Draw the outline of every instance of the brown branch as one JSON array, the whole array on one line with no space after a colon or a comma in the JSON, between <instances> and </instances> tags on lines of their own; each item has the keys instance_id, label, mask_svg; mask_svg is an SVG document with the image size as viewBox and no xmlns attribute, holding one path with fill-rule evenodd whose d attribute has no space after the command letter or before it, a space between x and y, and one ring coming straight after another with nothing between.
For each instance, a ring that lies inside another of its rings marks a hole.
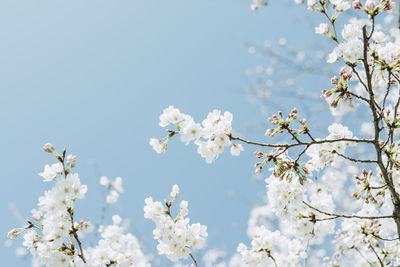
<instances>
[{"instance_id":1,"label":"brown branch","mask_svg":"<svg viewBox=\"0 0 400 267\"><path fill-rule=\"evenodd\" d=\"M304 200L303 202L304 204L310 208L322 214L333 217L331 219L341 218L345 218L349 219L353 218L360 219L370 219L368 220L377 219L392 219L393 217L393 215L381 216L363 216L353 215L337 214L324 211L321 210L312 206L306 202Z\"/></svg>"},{"instance_id":2,"label":"brown branch","mask_svg":"<svg viewBox=\"0 0 400 267\"><path fill-rule=\"evenodd\" d=\"M83 253L83 250L81 242L77 234L77 230L74 225L73 212L72 208L68 208L68 212L70 216L72 226L71 229L71 233L75 239L78 244L80 252L79 251L78 255L82 260L85 264L86 262L86 260Z\"/></svg>"},{"instance_id":3,"label":"brown branch","mask_svg":"<svg viewBox=\"0 0 400 267\"><path fill-rule=\"evenodd\" d=\"M70 216L71 224L71 233L78 244L80 252L79 251L78 255L82 260L85 264L86 262L86 260L84 256L82 245L77 233L78 229L76 229L74 225L73 210L71 207L68 207L67 210ZM66 149L64 149L62 156L63 157L57 156L58 160L62 163L63 171L65 179L67 179L68 174L68 170L65 167L65 161L66 153Z\"/></svg>"},{"instance_id":4,"label":"brown branch","mask_svg":"<svg viewBox=\"0 0 400 267\"><path fill-rule=\"evenodd\" d=\"M197 262L192 254L193 253L189 253L189 255L193 261L196 267L198 267L198 266Z\"/></svg>"},{"instance_id":5,"label":"brown branch","mask_svg":"<svg viewBox=\"0 0 400 267\"><path fill-rule=\"evenodd\" d=\"M337 35L335 25L335 21L328 16L330 15L328 15L324 5L320 3L322 8L321 14L322 13L323 13L329 21L331 23L333 30L334 34L333 39L338 45L339 43L338 37Z\"/></svg>"},{"instance_id":6,"label":"brown branch","mask_svg":"<svg viewBox=\"0 0 400 267\"><path fill-rule=\"evenodd\" d=\"M399 240L399 238L394 238L390 239L379 237L381 236L374 234L376 233L372 233L372 235L378 239L382 240L383 241L390 241L388 242L393 241Z\"/></svg>"},{"instance_id":7,"label":"brown branch","mask_svg":"<svg viewBox=\"0 0 400 267\"><path fill-rule=\"evenodd\" d=\"M382 261L377 253L373 247L374 246L370 244L370 246L372 250L377 258L380 264L380 266L384 267L384 265Z\"/></svg>"},{"instance_id":8,"label":"brown branch","mask_svg":"<svg viewBox=\"0 0 400 267\"><path fill-rule=\"evenodd\" d=\"M271 258L274 263L274 266L277 267L277 264L275 259L271 254L270 249L260 248L262 249L260 249L256 252L265 252L269 258Z\"/></svg>"},{"instance_id":9,"label":"brown branch","mask_svg":"<svg viewBox=\"0 0 400 267\"><path fill-rule=\"evenodd\" d=\"M394 204L393 217L396 223L398 236L400 237L400 199L396 191L391 178L392 177L388 174L388 170L385 168L382 157L382 150L379 144L379 132L380 134L379 125L380 121L377 112L375 98L372 85L372 78L369 66L368 59L368 49L369 39L367 35L366 26L363 26L362 30L363 32L363 64L365 69L367 80L367 89L368 89L370 104L369 102L370 109L372 113L375 133L374 140L374 145L377 157L378 165L381 171L386 184L387 184L391 195L393 204Z\"/></svg>"},{"instance_id":10,"label":"brown branch","mask_svg":"<svg viewBox=\"0 0 400 267\"><path fill-rule=\"evenodd\" d=\"M364 101L367 103L369 103L369 100L366 98L361 96L349 91L346 92L348 93L352 96Z\"/></svg>"},{"instance_id":11,"label":"brown branch","mask_svg":"<svg viewBox=\"0 0 400 267\"><path fill-rule=\"evenodd\" d=\"M228 133L228 137L232 140L240 141L244 143L263 147L280 148L290 148L303 145L304 146L308 146L316 144L330 143L343 142L365 143L369 143L373 144L375 140L363 139L342 138L338 139L329 139L317 140L309 142L304 142L289 144L276 144L262 143L250 141L243 139L239 137L235 137Z\"/></svg>"},{"instance_id":12,"label":"brown branch","mask_svg":"<svg viewBox=\"0 0 400 267\"><path fill-rule=\"evenodd\" d=\"M307 145L304 149L298 156L295 161L296 164L301 157L308 149L310 146L311 145Z\"/></svg>"},{"instance_id":13,"label":"brown branch","mask_svg":"<svg viewBox=\"0 0 400 267\"><path fill-rule=\"evenodd\" d=\"M334 153L345 159L349 160L350 161L361 163L377 163L377 161L375 160L367 160L357 159L350 157L347 156L338 152L335 150L333 150L332 153Z\"/></svg>"},{"instance_id":14,"label":"brown branch","mask_svg":"<svg viewBox=\"0 0 400 267\"><path fill-rule=\"evenodd\" d=\"M312 136L309 131L307 127L307 131L306 132L309 137L312 141L316 141Z\"/></svg>"},{"instance_id":15,"label":"brown branch","mask_svg":"<svg viewBox=\"0 0 400 267\"><path fill-rule=\"evenodd\" d=\"M385 108L386 102L390 89L391 84L390 82L390 78L392 74L390 69L389 71L388 69L388 82L385 95L384 98L382 106L383 110Z\"/></svg>"}]
</instances>

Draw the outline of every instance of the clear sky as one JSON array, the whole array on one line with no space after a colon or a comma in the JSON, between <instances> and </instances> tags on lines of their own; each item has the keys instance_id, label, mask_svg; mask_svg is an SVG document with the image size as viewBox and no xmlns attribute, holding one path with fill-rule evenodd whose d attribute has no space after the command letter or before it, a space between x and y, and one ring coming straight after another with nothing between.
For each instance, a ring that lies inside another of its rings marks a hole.
<instances>
[{"instance_id":1,"label":"clear sky","mask_svg":"<svg viewBox=\"0 0 400 267\"><path fill-rule=\"evenodd\" d=\"M313 36L313 24L303 16L314 16L303 6L293 6L292 1L272 0L269 8L254 12L250 10L251 0L206 0L200 1L182 0L162 1L130 0L108 1L103 0L67 1L42 0L36 1L22 1L2 0L0 4L0 160L2 185L0 191L2 217L0 221L2 266L27 266L28 262L14 257L14 247L22 242L17 239L11 249L3 246L8 230L22 224L19 217L27 218L48 185L36 174L43 170L43 166L55 160L42 151L42 145L49 141L59 150L66 146L69 152L78 156L77 171L89 189L86 200L77 202L77 212L94 222L98 220L104 193L98 185L99 175L124 178L124 191L118 203L108 211L107 216L117 213L131 220L133 232L143 240L146 252L154 252L156 244L152 237L152 222L143 219L144 199L149 196L159 199L165 199L174 183L181 185L182 198L189 201L190 218L208 226L208 248L220 248L232 253L239 242L247 242L246 229L250 208L263 202L265 183L252 180L254 159L252 155L253 148L248 147L241 157L231 157L227 151L214 164L209 165L197 154L193 145L186 146L177 140L173 140L166 155L157 155L148 144L149 137L164 137L164 130L158 127L158 118L165 106L174 105L200 122L213 108L230 111L234 114L233 129L247 137L263 140L265 130L268 126L259 106L250 103L243 89L248 85L245 70L261 63L262 59L248 54L243 41L262 45L266 39L277 40L284 35L292 42L306 47ZM20 215L11 213L10 205L16 207Z\"/></svg>"}]
</instances>

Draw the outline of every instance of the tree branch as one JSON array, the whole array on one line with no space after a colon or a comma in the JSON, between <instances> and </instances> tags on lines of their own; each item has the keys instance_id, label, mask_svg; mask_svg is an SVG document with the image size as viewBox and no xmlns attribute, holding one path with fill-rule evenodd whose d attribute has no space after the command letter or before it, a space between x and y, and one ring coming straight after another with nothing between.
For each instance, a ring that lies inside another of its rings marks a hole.
<instances>
[{"instance_id":1,"label":"tree branch","mask_svg":"<svg viewBox=\"0 0 400 267\"><path fill-rule=\"evenodd\" d=\"M324 211L321 210L312 206L306 202L304 200L303 203L310 208L322 214L333 217L329 219L343 218L352 219L350 218L362 219L366 219L370 220L375 219L392 219L393 217L393 215L381 216L363 216L353 215L337 214Z\"/></svg>"}]
</instances>

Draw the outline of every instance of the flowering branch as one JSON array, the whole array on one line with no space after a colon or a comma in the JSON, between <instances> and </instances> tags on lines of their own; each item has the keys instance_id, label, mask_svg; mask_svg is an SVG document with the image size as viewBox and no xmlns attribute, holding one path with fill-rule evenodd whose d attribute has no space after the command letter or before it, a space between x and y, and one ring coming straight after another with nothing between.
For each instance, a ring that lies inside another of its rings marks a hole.
<instances>
[{"instance_id":1,"label":"flowering branch","mask_svg":"<svg viewBox=\"0 0 400 267\"><path fill-rule=\"evenodd\" d=\"M391 194L394 207L393 213L393 217L397 226L397 232L400 239L400 199L398 194L395 189L393 182L389 174L387 169L384 165L382 157L382 149L380 145L379 138L379 116L378 118L375 102L375 96L372 88L372 78L368 61L368 50L369 38L367 34L366 26L363 26L362 30L363 40L363 58L362 60L366 74L367 80L367 87L369 95L369 106L372 113L375 134L374 139L374 146L376 151L377 159L377 163L381 171L386 184L388 185L388 188Z\"/></svg>"},{"instance_id":2,"label":"flowering branch","mask_svg":"<svg viewBox=\"0 0 400 267\"><path fill-rule=\"evenodd\" d=\"M71 233L75 239L78 244L79 248L80 251L78 255L82 260L85 264L86 262L86 260L83 251L82 244L79 238L77 233L78 231L79 230L75 228L74 224L74 220L73 215L74 213L72 208L68 208L68 213L69 213L72 226L71 227Z\"/></svg>"}]
</instances>

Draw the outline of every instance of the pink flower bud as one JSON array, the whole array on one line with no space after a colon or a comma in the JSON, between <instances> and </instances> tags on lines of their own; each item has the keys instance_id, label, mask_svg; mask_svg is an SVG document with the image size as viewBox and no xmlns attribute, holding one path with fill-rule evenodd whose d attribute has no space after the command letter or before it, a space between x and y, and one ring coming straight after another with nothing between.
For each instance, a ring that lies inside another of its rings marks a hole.
<instances>
[{"instance_id":1,"label":"pink flower bud","mask_svg":"<svg viewBox=\"0 0 400 267\"><path fill-rule=\"evenodd\" d=\"M338 104L338 100L336 99L335 99L331 101L330 104L331 107L336 108Z\"/></svg>"},{"instance_id":2,"label":"pink flower bud","mask_svg":"<svg viewBox=\"0 0 400 267\"><path fill-rule=\"evenodd\" d=\"M264 154L263 153L259 151L255 151L253 154L258 158L262 158Z\"/></svg>"},{"instance_id":3,"label":"pink flower bud","mask_svg":"<svg viewBox=\"0 0 400 267\"><path fill-rule=\"evenodd\" d=\"M357 1L353 2L353 8L358 9L360 9L362 6L361 2L359 0L355 0Z\"/></svg>"},{"instance_id":4,"label":"pink flower bud","mask_svg":"<svg viewBox=\"0 0 400 267\"><path fill-rule=\"evenodd\" d=\"M51 143L46 143L43 147L44 151L50 153L54 151L54 147L53 146Z\"/></svg>"},{"instance_id":5,"label":"pink flower bud","mask_svg":"<svg viewBox=\"0 0 400 267\"><path fill-rule=\"evenodd\" d=\"M294 110L293 108L289 114L288 118L295 119L297 118L297 114L298 112L297 108L294 108Z\"/></svg>"},{"instance_id":6,"label":"pink flower bud","mask_svg":"<svg viewBox=\"0 0 400 267\"><path fill-rule=\"evenodd\" d=\"M338 78L339 77L335 76L331 78L331 83L335 85L338 83Z\"/></svg>"},{"instance_id":7,"label":"pink flower bud","mask_svg":"<svg viewBox=\"0 0 400 267\"><path fill-rule=\"evenodd\" d=\"M352 70L349 70L345 67L343 67L340 71L340 76L341 76L346 80L350 79L352 75Z\"/></svg>"},{"instance_id":8,"label":"pink flower bud","mask_svg":"<svg viewBox=\"0 0 400 267\"><path fill-rule=\"evenodd\" d=\"M349 80L350 79L352 75L352 71L351 70L343 74L343 78L346 80Z\"/></svg>"},{"instance_id":9,"label":"pink flower bud","mask_svg":"<svg viewBox=\"0 0 400 267\"><path fill-rule=\"evenodd\" d=\"M366 4L365 5L366 9L370 11L374 11L376 7L376 4L374 0L367 0Z\"/></svg>"},{"instance_id":10,"label":"pink flower bud","mask_svg":"<svg viewBox=\"0 0 400 267\"><path fill-rule=\"evenodd\" d=\"M267 131L265 133L266 136L271 136L273 131L273 129L267 129Z\"/></svg>"},{"instance_id":11,"label":"pink flower bud","mask_svg":"<svg viewBox=\"0 0 400 267\"><path fill-rule=\"evenodd\" d=\"M321 98L327 98L331 96L332 94L333 93L329 90L323 90L322 93Z\"/></svg>"},{"instance_id":12,"label":"pink flower bud","mask_svg":"<svg viewBox=\"0 0 400 267\"><path fill-rule=\"evenodd\" d=\"M384 8L385 11L388 11L393 9L395 5L394 4L393 2L390 2L386 4Z\"/></svg>"},{"instance_id":13,"label":"pink flower bud","mask_svg":"<svg viewBox=\"0 0 400 267\"><path fill-rule=\"evenodd\" d=\"M342 67L340 71L340 76L343 76L347 71L346 67Z\"/></svg>"}]
</instances>

